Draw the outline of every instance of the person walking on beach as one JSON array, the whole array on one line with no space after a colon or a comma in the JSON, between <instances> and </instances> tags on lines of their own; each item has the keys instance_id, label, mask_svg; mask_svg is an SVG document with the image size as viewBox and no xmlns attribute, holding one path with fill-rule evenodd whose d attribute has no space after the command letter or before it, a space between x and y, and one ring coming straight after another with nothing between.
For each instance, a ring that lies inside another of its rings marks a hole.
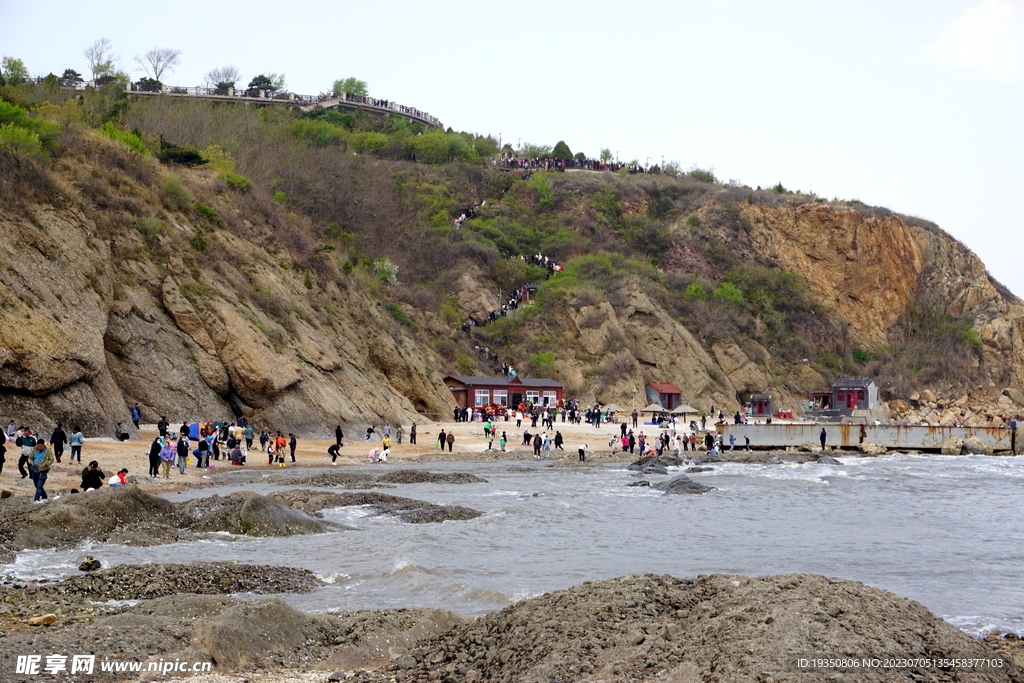
<instances>
[{"instance_id":1,"label":"person walking on beach","mask_svg":"<svg viewBox=\"0 0 1024 683\"><path fill-rule=\"evenodd\" d=\"M162 416L157 425L159 437L166 438L169 425L169 423L166 416Z\"/></svg>"},{"instance_id":2,"label":"person walking on beach","mask_svg":"<svg viewBox=\"0 0 1024 683\"><path fill-rule=\"evenodd\" d=\"M190 449L190 445L188 433L183 431L179 436L176 447L178 468L181 475L185 475L186 464Z\"/></svg>"},{"instance_id":3,"label":"person walking on beach","mask_svg":"<svg viewBox=\"0 0 1024 683\"><path fill-rule=\"evenodd\" d=\"M820 433L819 438L821 446L821 450L824 451L826 447L827 433L825 428L823 427Z\"/></svg>"},{"instance_id":4,"label":"person walking on beach","mask_svg":"<svg viewBox=\"0 0 1024 683\"><path fill-rule=\"evenodd\" d=\"M295 452L297 445L297 437L293 433L289 433L289 448L291 460L292 464L296 462L295 456Z\"/></svg>"},{"instance_id":5,"label":"person walking on beach","mask_svg":"<svg viewBox=\"0 0 1024 683\"><path fill-rule=\"evenodd\" d=\"M455 440L454 431L449 432L446 438L449 452L451 453L453 449L453 445Z\"/></svg>"},{"instance_id":6,"label":"person walking on beach","mask_svg":"<svg viewBox=\"0 0 1024 683\"><path fill-rule=\"evenodd\" d=\"M343 441L343 432L341 426L337 425L335 429L335 442L339 447L342 446Z\"/></svg>"},{"instance_id":7,"label":"person walking on beach","mask_svg":"<svg viewBox=\"0 0 1024 683\"><path fill-rule=\"evenodd\" d=\"M51 465L54 463L54 457L52 451L48 448L44 439L38 439L35 445L30 472L36 487L34 502L46 501L48 497L44 487L46 482Z\"/></svg>"},{"instance_id":8,"label":"person walking on beach","mask_svg":"<svg viewBox=\"0 0 1024 683\"><path fill-rule=\"evenodd\" d=\"M562 445L564 441L560 431L556 431L554 439L554 445L557 450L563 450Z\"/></svg>"},{"instance_id":9,"label":"person walking on beach","mask_svg":"<svg viewBox=\"0 0 1024 683\"><path fill-rule=\"evenodd\" d=\"M415 446L416 442L416 435L417 425L414 421L411 425L409 437L409 443Z\"/></svg>"},{"instance_id":10,"label":"person walking on beach","mask_svg":"<svg viewBox=\"0 0 1024 683\"><path fill-rule=\"evenodd\" d=\"M141 420L141 411L139 406L137 402L129 407L131 418L137 430Z\"/></svg>"},{"instance_id":11,"label":"person walking on beach","mask_svg":"<svg viewBox=\"0 0 1024 683\"><path fill-rule=\"evenodd\" d=\"M177 449L175 441L169 437L164 438L162 447L159 454L160 466L165 479L170 479L170 469L175 458Z\"/></svg>"},{"instance_id":12,"label":"person walking on beach","mask_svg":"<svg viewBox=\"0 0 1024 683\"><path fill-rule=\"evenodd\" d=\"M396 444L401 445L404 434L404 429L402 425L398 424L395 431L396 437Z\"/></svg>"},{"instance_id":13,"label":"person walking on beach","mask_svg":"<svg viewBox=\"0 0 1024 683\"><path fill-rule=\"evenodd\" d=\"M21 454L18 461L18 467L22 479L26 478L29 474L28 466L32 458L36 443L36 438L28 427L23 427L20 431L23 433L15 439L15 444L21 448Z\"/></svg>"},{"instance_id":14,"label":"person walking on beach","mask_svg":"<svg viewBox=\"0 0 1024 683\"><path fill-rule=\"evenodd\" d=\"M246 450L251 449L253 445L254 437L255 436L253 427L251 425L247 424L244 428L243 432L246 444Z\"/></svg>"},{"instance_id":15,"label":"person walking on beach","mask_svg":"<svg viewBox=\"0 0 1024 683\"><path fill-rule=\"evenodd\" d=\"M51 435L50 443L53 451L53 455L57 463L60 463L64 451L64 447L67 442L67 436L59 422Z\"/></svg>"},{"instance_id":16,"label":"person walking on beach","mask_svg":"<svg viewBox=\"0 0 1024 683\"><path fill-rule=\"evenodd\" d=\"M639 414L638 414L637 410L634 409L631 414L632 422L632 427L637 429L638 425L638 418Z\"/></svg>"},{"instance_id":17,"label":"person walking on beach","mask_svg":"<svg viewBox=\"0 0 1024 683\"><path fill-rule=\"evenodd\" d=\"M535 434L532 441L534 453L535 458L540 459L540 451L542 443L542 438L540 434Z\"/></svg>"},{"instance_id":18,"label":"person walking on beach","mask_svg":"<svg viewBox=\"0 0 1024 683\"><path fill-rule=\"evenodd\" d=\"M154 477L159 477L159 472L160 454L163 447L163 437L157 436L151 446L149 453L149 476Z\"/></svg>"},{"instance_id":19,"label":"person walking on beach","mask_svg":"<svg viewBox=\"0 0 1024 683\"><path fill-rule=\"evenodd\" d=\"M500 452L505 452L506 448L507 441L507 437L506 432L503 431L499 441Z\"/></svg>"},{"instance_id":20,"label":"person walking on beach","mask_svg":"<svg viewBox=\"0 0 1024 683\"><path fill-rule=\"evenodd\" d=\"M269 440L269 436L266 431L262 431L260 437L259 441L262 449L265 453L267 449L267 444Z\"/></svg>"},{"instance_id":21,"label":"person walking on beach","mask_svg":"<svg viewBox=\"0 0 1024 683\"><path fill-rule=\"evenodd\" d=\"M446 442L446 433L443 428L439 432L437 441L440 445L440 448L443 452Z\"/></svg>"}]
</instances>

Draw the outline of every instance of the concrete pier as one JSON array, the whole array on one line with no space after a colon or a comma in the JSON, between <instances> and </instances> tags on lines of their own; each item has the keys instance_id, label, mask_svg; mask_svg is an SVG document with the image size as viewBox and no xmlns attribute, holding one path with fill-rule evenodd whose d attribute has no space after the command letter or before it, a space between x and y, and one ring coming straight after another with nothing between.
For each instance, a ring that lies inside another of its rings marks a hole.
<instances>
[{"instance_id":1,"label":"concrete pier","mask_svg":"<svg viewBox=\"0 0 1024 683\"><path fill-rule=\"evenodd\" d=\"M978 427L872 425L796 423L792 424L733 424L719 425L717 428L727 442L729 433L735 435L737 444L744 444L744 437L749 437L751 446L758 448L781 448L819 442L820 429L825 428L827 435L827 445L834 448L839 447L855 448L858 444L868 442L893 450L904 449L938 451L947 438L956 437L963 439L975 437L994 451L1009 451L1016 447L1018 453L1022 447L1019 432L1015 440L1011 428Z\"/></svg>"}]
</instances>

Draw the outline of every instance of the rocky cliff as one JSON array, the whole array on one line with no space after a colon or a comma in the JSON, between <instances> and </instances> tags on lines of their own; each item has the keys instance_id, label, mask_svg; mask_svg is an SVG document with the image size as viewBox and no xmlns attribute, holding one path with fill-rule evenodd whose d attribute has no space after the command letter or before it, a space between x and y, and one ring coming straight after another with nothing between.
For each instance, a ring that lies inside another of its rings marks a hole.
<instances>
[{"instance_id":1,"label":"rocky cliff","mask_svg":"<svg viewBox=\"0 0 1024 683\"><path fill-rule=\"evenodd\" d=\"M386 419L408 422L421 413L448 413L450 398L441 382L439 358L409 326L400 324L401 306L386 309L372 293L380 284L363 270L341 273L330 250L321 253L322 264L299 257L284 245L288 235L300 234L302 219L255 195L234 190L201 171L170 170L111 141L83 134L50 171L50 193L0 206L0 239L5 247L0 282L0 414L48 433L54 422L82 426L87 434L110 435L117 420L131 425L126 405L139 402L145 422L232 418L244 414L258 427L325 436L337 423L353 430Z\"/></svg>"},{"instance_id":2,"label":"rocky cliff","mask_svg":"<svg viewBox=\"0 0 1024 683\"><path fill-rule=\"evenodd\" d=\"M608 174L566 175L551 182L549 199L532 195L545 183L495 180L476 169L454 173L378 163L371 175L339 165L345 196L308 200L314 209L332 201L320 224L255 190L223 182L211 173L163 164L88 131L71 127L64 133L61 151L35 181L0 193L0 236L6 248L0 274L0 415L47 430L57 421L105 436L117 420L130 425L126 405L139 402L146 422L247 417L258 427L325 436L337 423L352 431L383 420L408 421L448 415L453 401L441 378L447 373L490 374L497 371L457 329L461 319L482 320L502 303L496 295L534 277L514 254L497 255L548 230L560 261L594 253L602 281L580 277L572 288L541 278L540 302L514 313L508 324L479 329L477 337L525 374L546 372L568 384L567 396L589 402L645 405L647 381L673 381L696 408L733 410L753 393L771 391L777 408L796 408L809 390L826 388L839 373L876 375L896 419L947 421L1003 422L1015 415L1024 385L1024 305L988 277L978 257L930 223L866 207L798 200L668 178L624 178ZM477 196L489 187L496 193L482 216L496 220L484 232L473 220L459 233L425 229L417 205L436 206L440 196ZM791 283L791 294L737 291L734 304L719 300L719 284L758 267L766 282ZM390 254L417 273L415 286L403 287L376 270L372 257ZM659 269L630 255L658 244ZM928 354L955 362L929 376ZM950 347L928 341L935 330L958 343ZM362 235L345 232L331 216L347 219ZM927 340L906 353L906 337ZM781 326L787 304L796 322ZM911 399L928 389L935 401ZM921 331L922 310L933 327ZM542 368L544 351L555 358Z\"/></svg>"}]
</instances>

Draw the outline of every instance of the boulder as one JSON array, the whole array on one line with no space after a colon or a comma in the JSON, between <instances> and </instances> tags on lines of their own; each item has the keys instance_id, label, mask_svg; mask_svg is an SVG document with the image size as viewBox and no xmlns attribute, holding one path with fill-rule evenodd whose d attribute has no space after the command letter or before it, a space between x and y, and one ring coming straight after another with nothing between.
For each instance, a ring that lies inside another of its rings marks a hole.
<instances>
[{"instance_id":1,"label":"boulder","mask_svg":"<svg viewBox=\"0 0 1024 683\"><path fill-rule=\"evenodd\" d=\"M946 455L961 455L964 451L964 440L958 437L953 437L951 436L943 441L941 448L941 454Z\"/></svg>"},{"instance_id":2,"label":"boulder","mask_svg":"<svg viewBox=\"0 0 1024 683\"><path fill-rule=\"evenodd\" d=\"M271 493L271 498L282 503L309 512L315 512L323 509L359 505L369 505L379 514L394 514L403 521L411 523L428 523L455 520L467 520L479 517L484 514L477 510L457 505L438 505L413 499L404 498L376 492L348 492L342 493L293 489Z\"/></svg>"},{"instance_id":3,"label":"boulder","mask_svg":"<svg viewBox=\"0 0 1024 683\"><path fill-rule=\"evenodd\" d=\"M625 485L628 487L650 487L651 483L647 480L641 480L640 481L632 482Z\"/></svg>"},{"instance_id":4,"label":"boulder","mask_svg":"<svg viewBox=\"0 0 1024 683\"><path fill-rule=\"evenodd\" d=\"M226 531L230 533L253 536L286 536L298 534L323 533L335 527L277 500L247 491L233 493L226 497L214 496L197 502L189 507L193 512L198 511L201 516L190 525L195 531Z\"/></svg>"},{"instance_id":5,"label":"boulder","mask_svg":"<svg viewBox=\"0 0 1024 683\"><path fill-rule=\"evenodd\" d=\"M980 455L993 455L993 449L984 443L981 439L976 436L972 436L965 439L963 443L964 449L967 454Z\"/></svg>"},{"instance_id":6,"label":"boulder","mask_svg":"<svg viewBox=\"0 0 1024 683\"><path fill-rule=\"evenodd\" d=\"M858 444L857 449L860 453L870 456L885 455L888 451L888 449L882 446L869 442L865 442Z\"/></svg>"},{"instance_id":7,"label":"boulder","mask_svg":"<svg viewBox=\"0 0 1024 683\"><path fill-rule=\"evenodd\" d=\"M712 467L693 466L689 467L685 470L685 473L697 473L711 471L715 469Z\"/></svg>"},{"instance_id":8,"label":"boulder","mask_svg":"<svg viewBox=\"0 0 1024 683\"><path fill-rule=\"evenodd\" d=\"M936 401L936 397L934 393L928 389L924 389L920 394L920 400L927 403L933 403Z\"/></svg>"},{"instance_id":9,"label":"boulder","mask_svg":"<svg viewBox=\"0 0 1024 683\"><path fill-rule=\"evenodd\" d=\"M1008 388L1003 389L1002 394L1008 398L1019 408L1024 408L1024 395L1018 390L1009 386Z\"/></svg>"},{"instance_id":10,"label":"boulder","mask_svg":"<svg viewBox=\"0 0 1024 683\"><path fill-rule=\"evenodd\" d=\"M703 485L695 482L685 475L679 475L667 481L652 485L651 488L665 492L665 495L674 494L700 494L715 490L715 488Z\"/></svg>"},{"instance_id":11,"label":"boulder","mask_svg":"<svg viewBox=\"0 0 1024 683\"><path fill-rule=\"evenodd\" d=\"M823 453L819 453L815 459L819 464L836 465L843 465L840 461L830 455Z\"/></svg>"}]
</instances>

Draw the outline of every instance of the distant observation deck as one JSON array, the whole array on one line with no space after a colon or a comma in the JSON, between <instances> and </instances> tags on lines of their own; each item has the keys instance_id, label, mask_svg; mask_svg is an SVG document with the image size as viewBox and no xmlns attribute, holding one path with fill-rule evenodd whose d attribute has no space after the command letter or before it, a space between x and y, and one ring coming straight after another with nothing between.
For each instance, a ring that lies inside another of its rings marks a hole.
<instances>
[{"instance_id":1,"label":"distant observation deck","mask_svg":"<svg viewBox=\"0 0 1024 683\"><path fill-rule=\"evenodd\" d=\"M327 109L336 109L353 112L359 110L382 115L393 114L414 122L444 130L444 126L440 120L430 114L412 107L381 99L353 95L346 93L337 94L333 93L314 96L299 95L294 93L274 93L263 90L246 90L205 88L198 86L192 87L170 86L164 85L152 88L142 88L126 82L125 87L127 93L144 96L155 96L164 95L225 102L243 102L264 106L279 104L299 107L304 111L309 111L318 106Z\"/></svg>"}]
</instances>

